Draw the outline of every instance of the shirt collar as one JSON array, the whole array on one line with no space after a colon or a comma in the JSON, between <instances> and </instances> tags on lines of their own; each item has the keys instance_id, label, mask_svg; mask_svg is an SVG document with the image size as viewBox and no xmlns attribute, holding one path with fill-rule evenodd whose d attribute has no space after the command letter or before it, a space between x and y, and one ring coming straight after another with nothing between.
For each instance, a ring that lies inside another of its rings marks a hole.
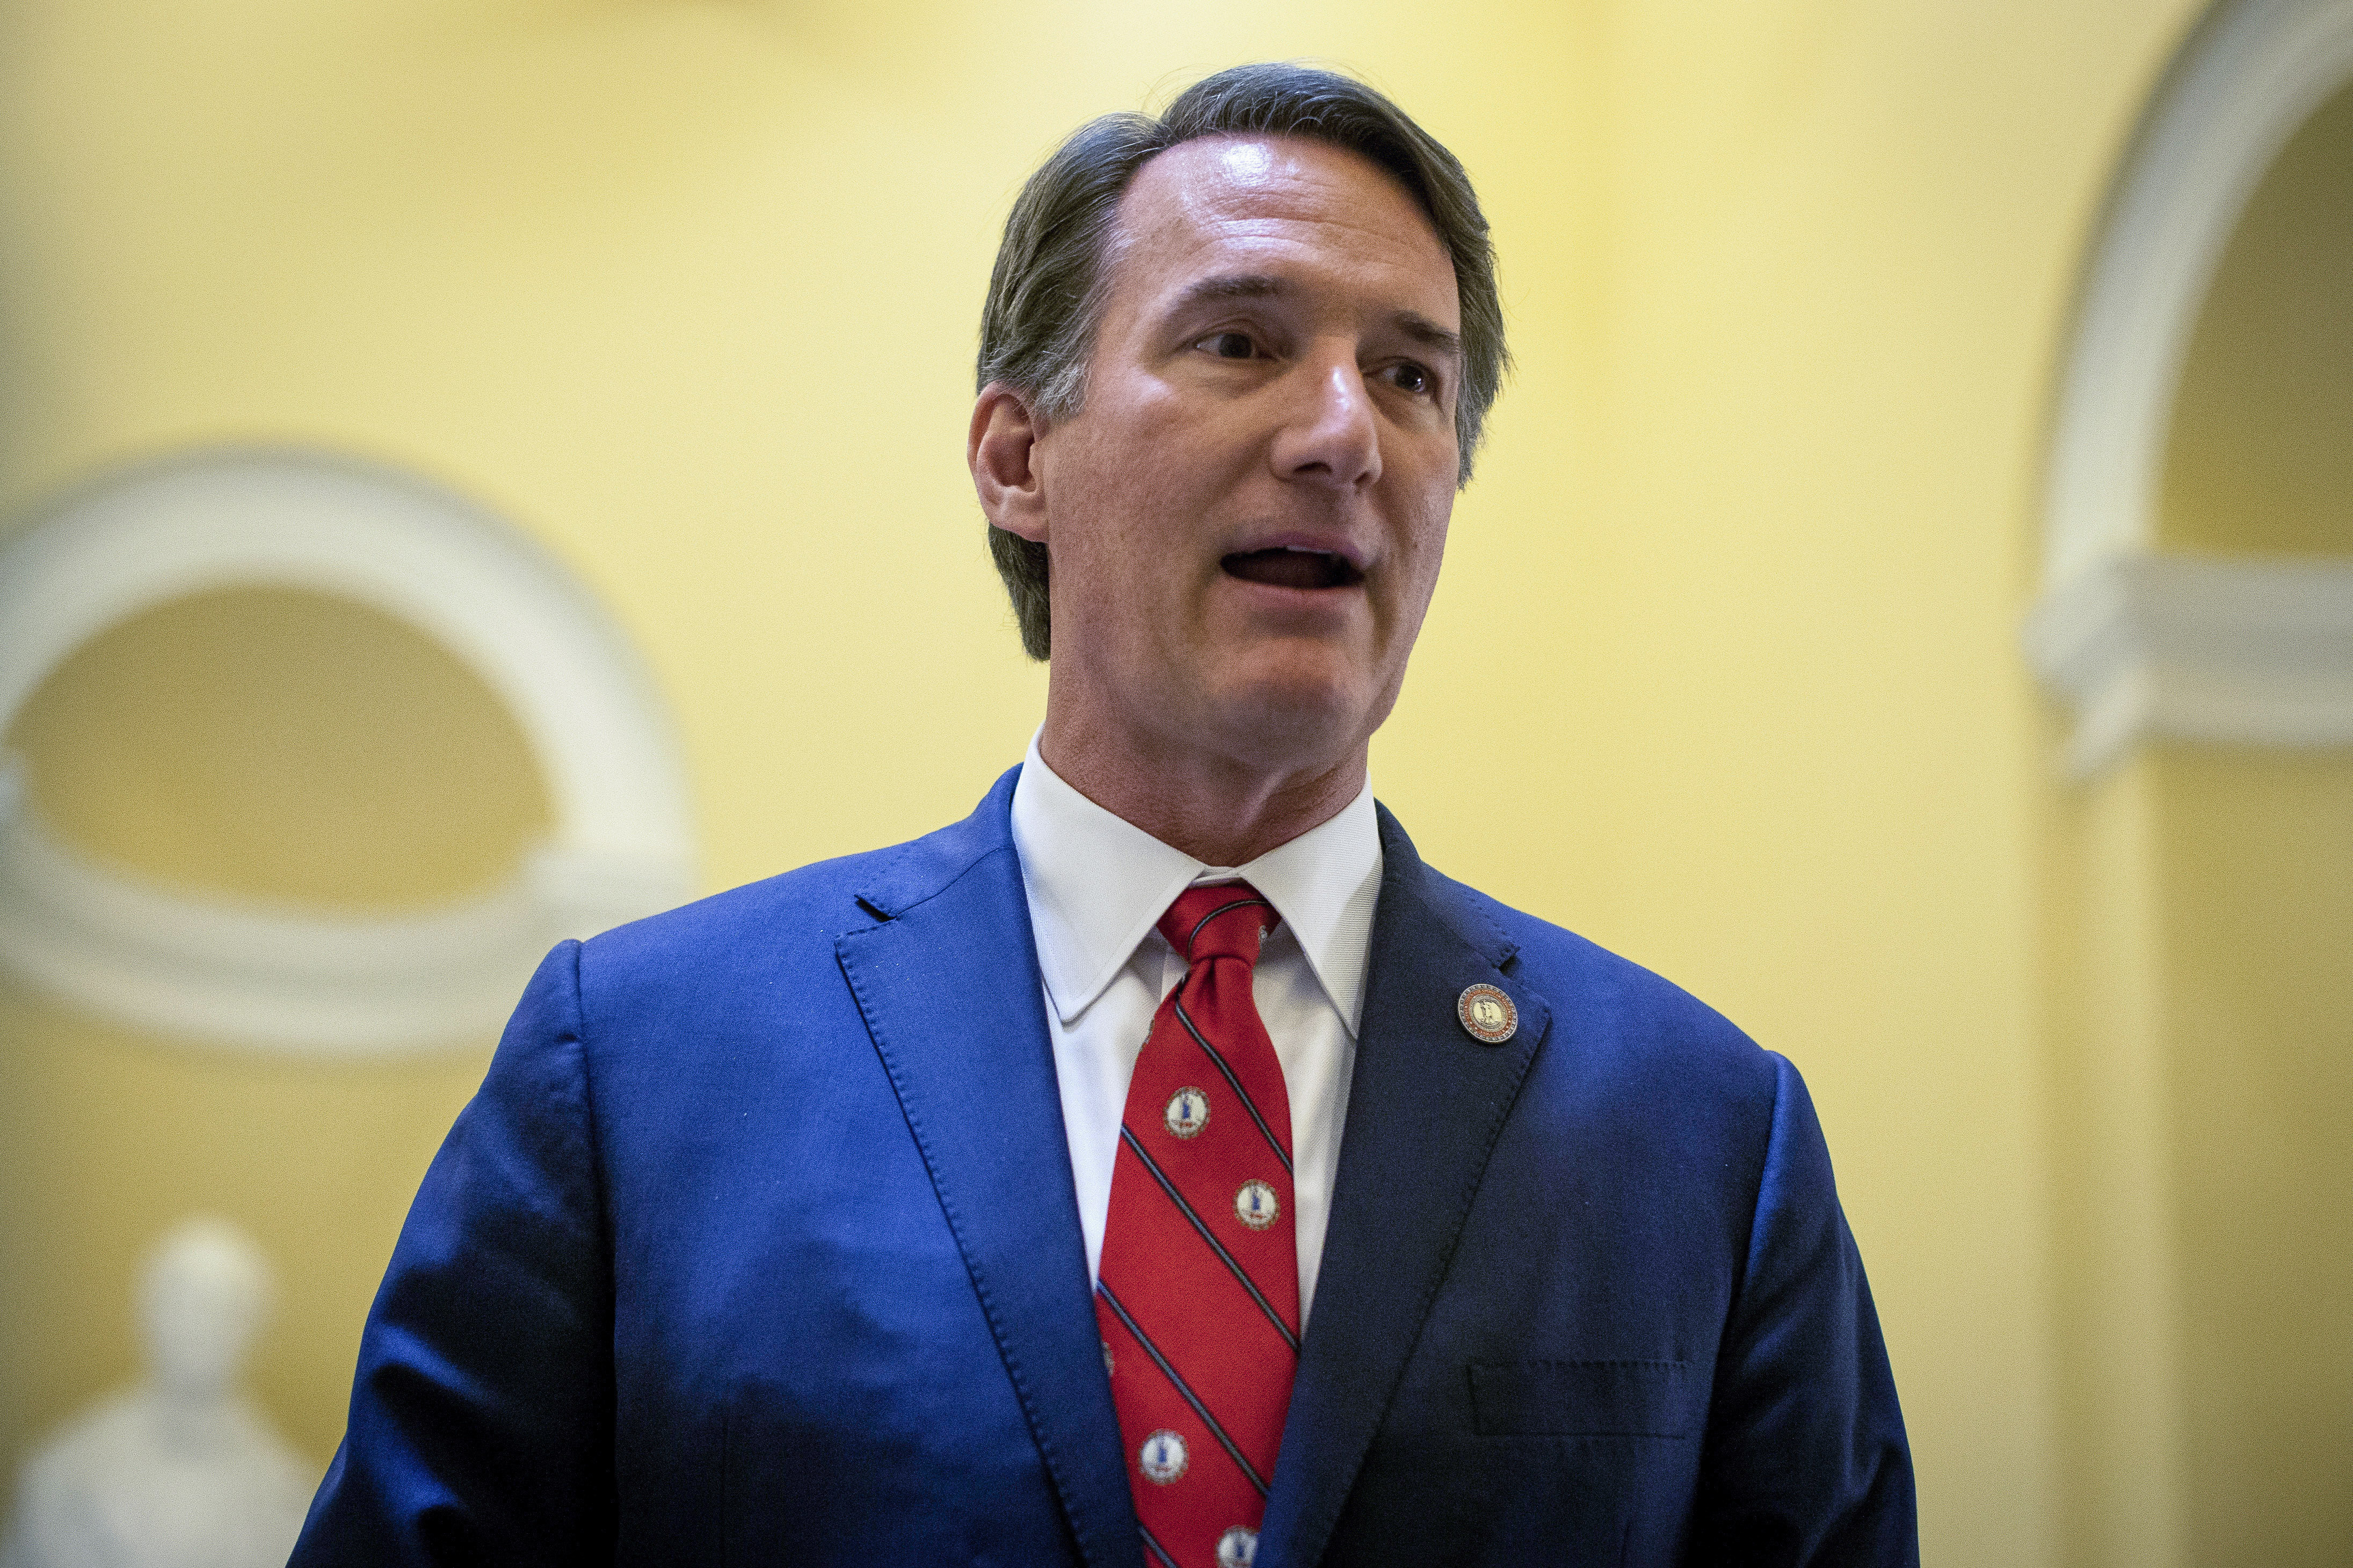
<instances>
[{"instance_id":1,"label":"shirt collar","mask_svg":"<svg viewBox=\"0 0 2353 1568\"><path fill-rule=\"evenodd\" d=\"M1104 991L1179 893L1195 881L1245 879L1271 904L1293 932L1319 984L1354 1037L1362 1006L1372 920L1383 865L1370 784L1335 816L1240 868L1213 868L1153 837L1078 792L1044 764L1033 736L1011 804L1011 827L1022 869L1040 969L1049 997L1063 1025L1071 1024Z\"/></svg>"}]
</instances>

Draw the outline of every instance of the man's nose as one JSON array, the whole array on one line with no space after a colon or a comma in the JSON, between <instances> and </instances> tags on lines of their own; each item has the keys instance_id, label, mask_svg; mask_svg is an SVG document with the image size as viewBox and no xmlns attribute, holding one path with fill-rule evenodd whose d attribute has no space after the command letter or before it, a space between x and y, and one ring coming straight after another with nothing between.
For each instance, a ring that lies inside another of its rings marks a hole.
<instances>
[{"instance_id":1,"label":"man's nose","mask_svg":"<svg viewBox=\"0 0 2353 1568\"><path fill-rule=\"evenodd\" d=\"M1352 353L1309 358L1293 374L1293 401L1274 443L1272 457L1278 473L1286 478L1322 481L1342 487L1367 486L1379 479L1381 468L1379 432L1370 391Z\"/></svg>"}]
</instances>

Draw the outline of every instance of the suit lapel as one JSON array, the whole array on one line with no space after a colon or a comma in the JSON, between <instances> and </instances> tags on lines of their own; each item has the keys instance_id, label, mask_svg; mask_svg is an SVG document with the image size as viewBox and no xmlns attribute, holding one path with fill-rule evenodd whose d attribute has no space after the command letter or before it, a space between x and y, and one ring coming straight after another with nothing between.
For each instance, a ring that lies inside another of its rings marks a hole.
<instances>
[{"instance_id":1,"label":"suit lapel","mask_svg":"<svg viewBox=\"0 0 2353 1568\"><path fill-rule=\"evenodd\" d=\"M1025 896L1007 820L1014 775L1008 773L968 821L911 846L885 866L860 901L879 921L837 939L840 964L899 1098L1079 1548L1091 1564L1134 1568L1139 1542L1094 1313Z\"/></svg>"},{"instance_id":2,"label":"suit lapel","mask_svg":"<svg viewBox=\"0 0 2353 1568\"><path fill-rule=\"evenodd\" d=\"M1368 986L1322 1267L1261 1536L1260 1562L1270 1568L1314 1563L1326 1543L1448 1267L1495 1142L1550 1020L1545 1000L1512 977L1512 944L1451 885L1427 868L1386 808L1379 815L1385 867L1371 948ZM1465 987L1480 981L1502 987L1518 1007L1517 1033L1500 1047L1477 1044L1457 1020L1457 1000Z\"/></svg>"}]
</instances>

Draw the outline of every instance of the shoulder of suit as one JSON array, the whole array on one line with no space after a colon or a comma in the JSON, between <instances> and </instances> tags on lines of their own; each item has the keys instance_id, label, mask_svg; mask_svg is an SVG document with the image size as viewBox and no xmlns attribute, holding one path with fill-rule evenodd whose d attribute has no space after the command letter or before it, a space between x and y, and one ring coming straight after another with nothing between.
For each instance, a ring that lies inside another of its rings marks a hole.
<instances>
[{"instance_id":1,"label":"shoulder of suit","mask_svg":"<svg viewBox=\"0 0 2353 1568\"><path fill-rule=\"evenodd\" d=\"M738 957L766 963L795 950L822 954L828 964L838 937L903 913L998 856L1013 857L1008 814L1015 771L1001 778L971 816L905 843L814 863L617 927L588 941L583 960L604 970L695 971Z\"/></svg>"},{"instance_id":2,"label":"shoulder of suit","mask_svg":"<svg viewBox=\"0 0 2353 1568\"><path fill-rule=\"evenodd\" d=\"M1577 1030L1588 1042L1603 1042L1647 1057L1673 1058L1687 1069L1713 1066L1763 1088L1773 1072L1770 1055L1722 1014L1671 980L1566 928L1519 910L1474 889L1432 871L1467 917L1489 926L1512 951L1504 973L1544 996L1562 1026Z\"/></svg>"}]
</instances>

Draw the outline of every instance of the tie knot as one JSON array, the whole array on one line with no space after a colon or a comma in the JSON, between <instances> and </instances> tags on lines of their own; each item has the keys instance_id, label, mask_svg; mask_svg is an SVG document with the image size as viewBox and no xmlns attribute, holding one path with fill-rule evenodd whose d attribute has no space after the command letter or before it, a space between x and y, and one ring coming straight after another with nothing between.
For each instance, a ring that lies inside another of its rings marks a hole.
<instances>
[{"instance_id":1,"label":"tie knot","mask_svg":"<svg viewBox=\"0 0 2353 1568\"><path fill-rule=\"evenodd\" d=\"M1238 881L1190 888L1178 896L1156 924L1161 933L1191 964L1213 958L1239 958L1247 964L1255 964L1262 939L1281 919L1271 906L1249 884Z\"/></svg>"}]
</instances>

